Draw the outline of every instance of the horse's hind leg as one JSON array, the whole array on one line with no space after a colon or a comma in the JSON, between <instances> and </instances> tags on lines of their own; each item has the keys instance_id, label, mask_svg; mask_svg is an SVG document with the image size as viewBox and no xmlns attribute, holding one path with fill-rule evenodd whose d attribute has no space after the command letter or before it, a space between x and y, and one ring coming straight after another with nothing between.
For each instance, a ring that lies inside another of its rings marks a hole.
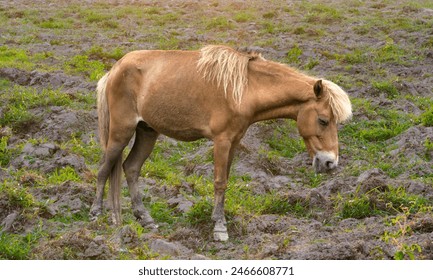
<instances>
[{"instance_id":1,"label":"horse's hind leg","mask_svg":"<svg viewBox=\"0 0 433 280\"><path fill-rule=\"evenodd\" d=\"M92 219L96 219L102 213L103 203L103 198L105 185L114 167L118 161L122 156L123 149L127 145L120 144L116 144L112 143L112 144L108 146L104 153L103 161L99 169L97 177L97 185L96 196L90 211L90 215Z\"/></svg>"},{"instance_id":2,"label":"horse's hind leg","mask_svg":"<svg viewBox=\"0 0 433 280\"><path fill-rule=\"evenodd\" d=\"M133 147L123 165L124 170L131 197L132 207L133 213L143 227L155 227L154 222L149 213L145 208L142 201L142 196L138 187L138 177L139 177L141 168L144 162L149 156L152 151L158 135L158 133L152 129L144 125L144 123L140 123L137 127L135 141Z\"/></svg>"},{"instance_id":3,"label":"horse's hind leg","mask_svg":"<svg viewBox=\"0 0 433 280\"><path fill-rule=\"evenodd\" d=\"M120 214L120 179L122 152L129 142L133 135L135 125L130 124L129 126L122 127L110 126L110 132L106 149L105 149L103 161L99 169L97 177L97 185L96 196L90 210L91 219L95 219L102 213L103 205L103 199L105 184L110 176L110 188L111 202L113 209L113 220L115 224L119 224L121 219Z\"/></svg>"}]
</instances>

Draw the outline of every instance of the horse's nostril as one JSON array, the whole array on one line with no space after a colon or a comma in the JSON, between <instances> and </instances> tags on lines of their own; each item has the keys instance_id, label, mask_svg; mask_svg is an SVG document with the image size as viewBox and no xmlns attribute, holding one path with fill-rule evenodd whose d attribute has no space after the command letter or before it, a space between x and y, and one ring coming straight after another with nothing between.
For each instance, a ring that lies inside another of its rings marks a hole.
<instances>
[{"instance_id":1,"label":"horse's nostril","mask_svg":"<svg viewBox=\"0 0 433 280\"><path fill-rule=\"evenodd\" d=\"M326 163L325 163L327 168L330 169L334 168L334 162L332 161L326 161Z\"/></svg>"}]
</instances>

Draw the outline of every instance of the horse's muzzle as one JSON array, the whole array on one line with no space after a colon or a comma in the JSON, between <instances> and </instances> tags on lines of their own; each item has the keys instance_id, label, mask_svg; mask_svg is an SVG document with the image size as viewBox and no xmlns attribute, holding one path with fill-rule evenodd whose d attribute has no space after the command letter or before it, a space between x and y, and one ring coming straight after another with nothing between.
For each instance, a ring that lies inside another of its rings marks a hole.
<instances>
[{"instance_id":1,"label":"horse's muzzle","mask_svg":"<svg viewBox=\"0 0 433 280\"><path fill-rule=\"evenodd\" d=\"M337 156L332 152L326 152L321 151L317 152L313 159L313 166L315 170L316 173L322 173L330 171L334 169L338 166L338 156Z\"/></svg>"}]
</instances>

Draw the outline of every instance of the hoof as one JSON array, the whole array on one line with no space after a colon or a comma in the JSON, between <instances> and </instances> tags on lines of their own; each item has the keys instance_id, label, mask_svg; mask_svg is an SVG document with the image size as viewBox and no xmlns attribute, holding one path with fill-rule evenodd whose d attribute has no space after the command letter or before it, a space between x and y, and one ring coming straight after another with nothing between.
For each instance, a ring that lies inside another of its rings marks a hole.
<instances>
[{"instance_id":1,"label":"hoof","mask_svg":"<svg viewBox=\"0 0 433 280\"><path fill-rule=\"evenodd\" d=\"M94 221L97 220L98 216L100 216L102 214L102 210L99 208L92 208L89 213L89 217L90 221Z\"/></svg>"},{"instance_id":2,"label":"hoof","mask_svg":"<svg viewBox=\"0 0 433 280\"><path fill-rule=\"evenodd\" d=\"M214 240L217 241L224 242L228 241L229 237L227 232L214 232Z\"/></svg>"},{"instance_id":3,"label":"hoof","mask_svg":"<svg viewBox=\"0 0 433 280\"><path fill-rule=\"evenodd\" d=\"M151 216L146 212L146 213L136 217L139 223L144 229L148 229L155 233L156 229L157 231L159 226L155 223Z\"/></svg>"}]
</instances>

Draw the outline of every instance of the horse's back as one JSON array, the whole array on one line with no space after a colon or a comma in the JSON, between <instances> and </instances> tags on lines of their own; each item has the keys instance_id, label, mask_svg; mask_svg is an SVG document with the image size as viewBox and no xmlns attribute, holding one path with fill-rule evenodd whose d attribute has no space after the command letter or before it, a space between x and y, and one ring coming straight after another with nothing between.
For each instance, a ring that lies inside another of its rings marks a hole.
<instances>
[{"instance_id":1,"label":"horse's back","mask_svg":"<svg viewBox=\"0 0 433 280\"><path fill-rule=\"evenodd\" d=\"M129 104L137 119L142 120L150 127L163 134L182 140L194 140L204 137L211 138L211 118L218 114L225 114L227 101L223 94L219 94L220 89L205 81L197 71L197 62L200 56L199 52L189 51L161 51L144 50L132 52L127 54L113 66L111 81L113 91L111 95L117 95L117 99L130 99Z\"/></svg>"}]
</instances>

